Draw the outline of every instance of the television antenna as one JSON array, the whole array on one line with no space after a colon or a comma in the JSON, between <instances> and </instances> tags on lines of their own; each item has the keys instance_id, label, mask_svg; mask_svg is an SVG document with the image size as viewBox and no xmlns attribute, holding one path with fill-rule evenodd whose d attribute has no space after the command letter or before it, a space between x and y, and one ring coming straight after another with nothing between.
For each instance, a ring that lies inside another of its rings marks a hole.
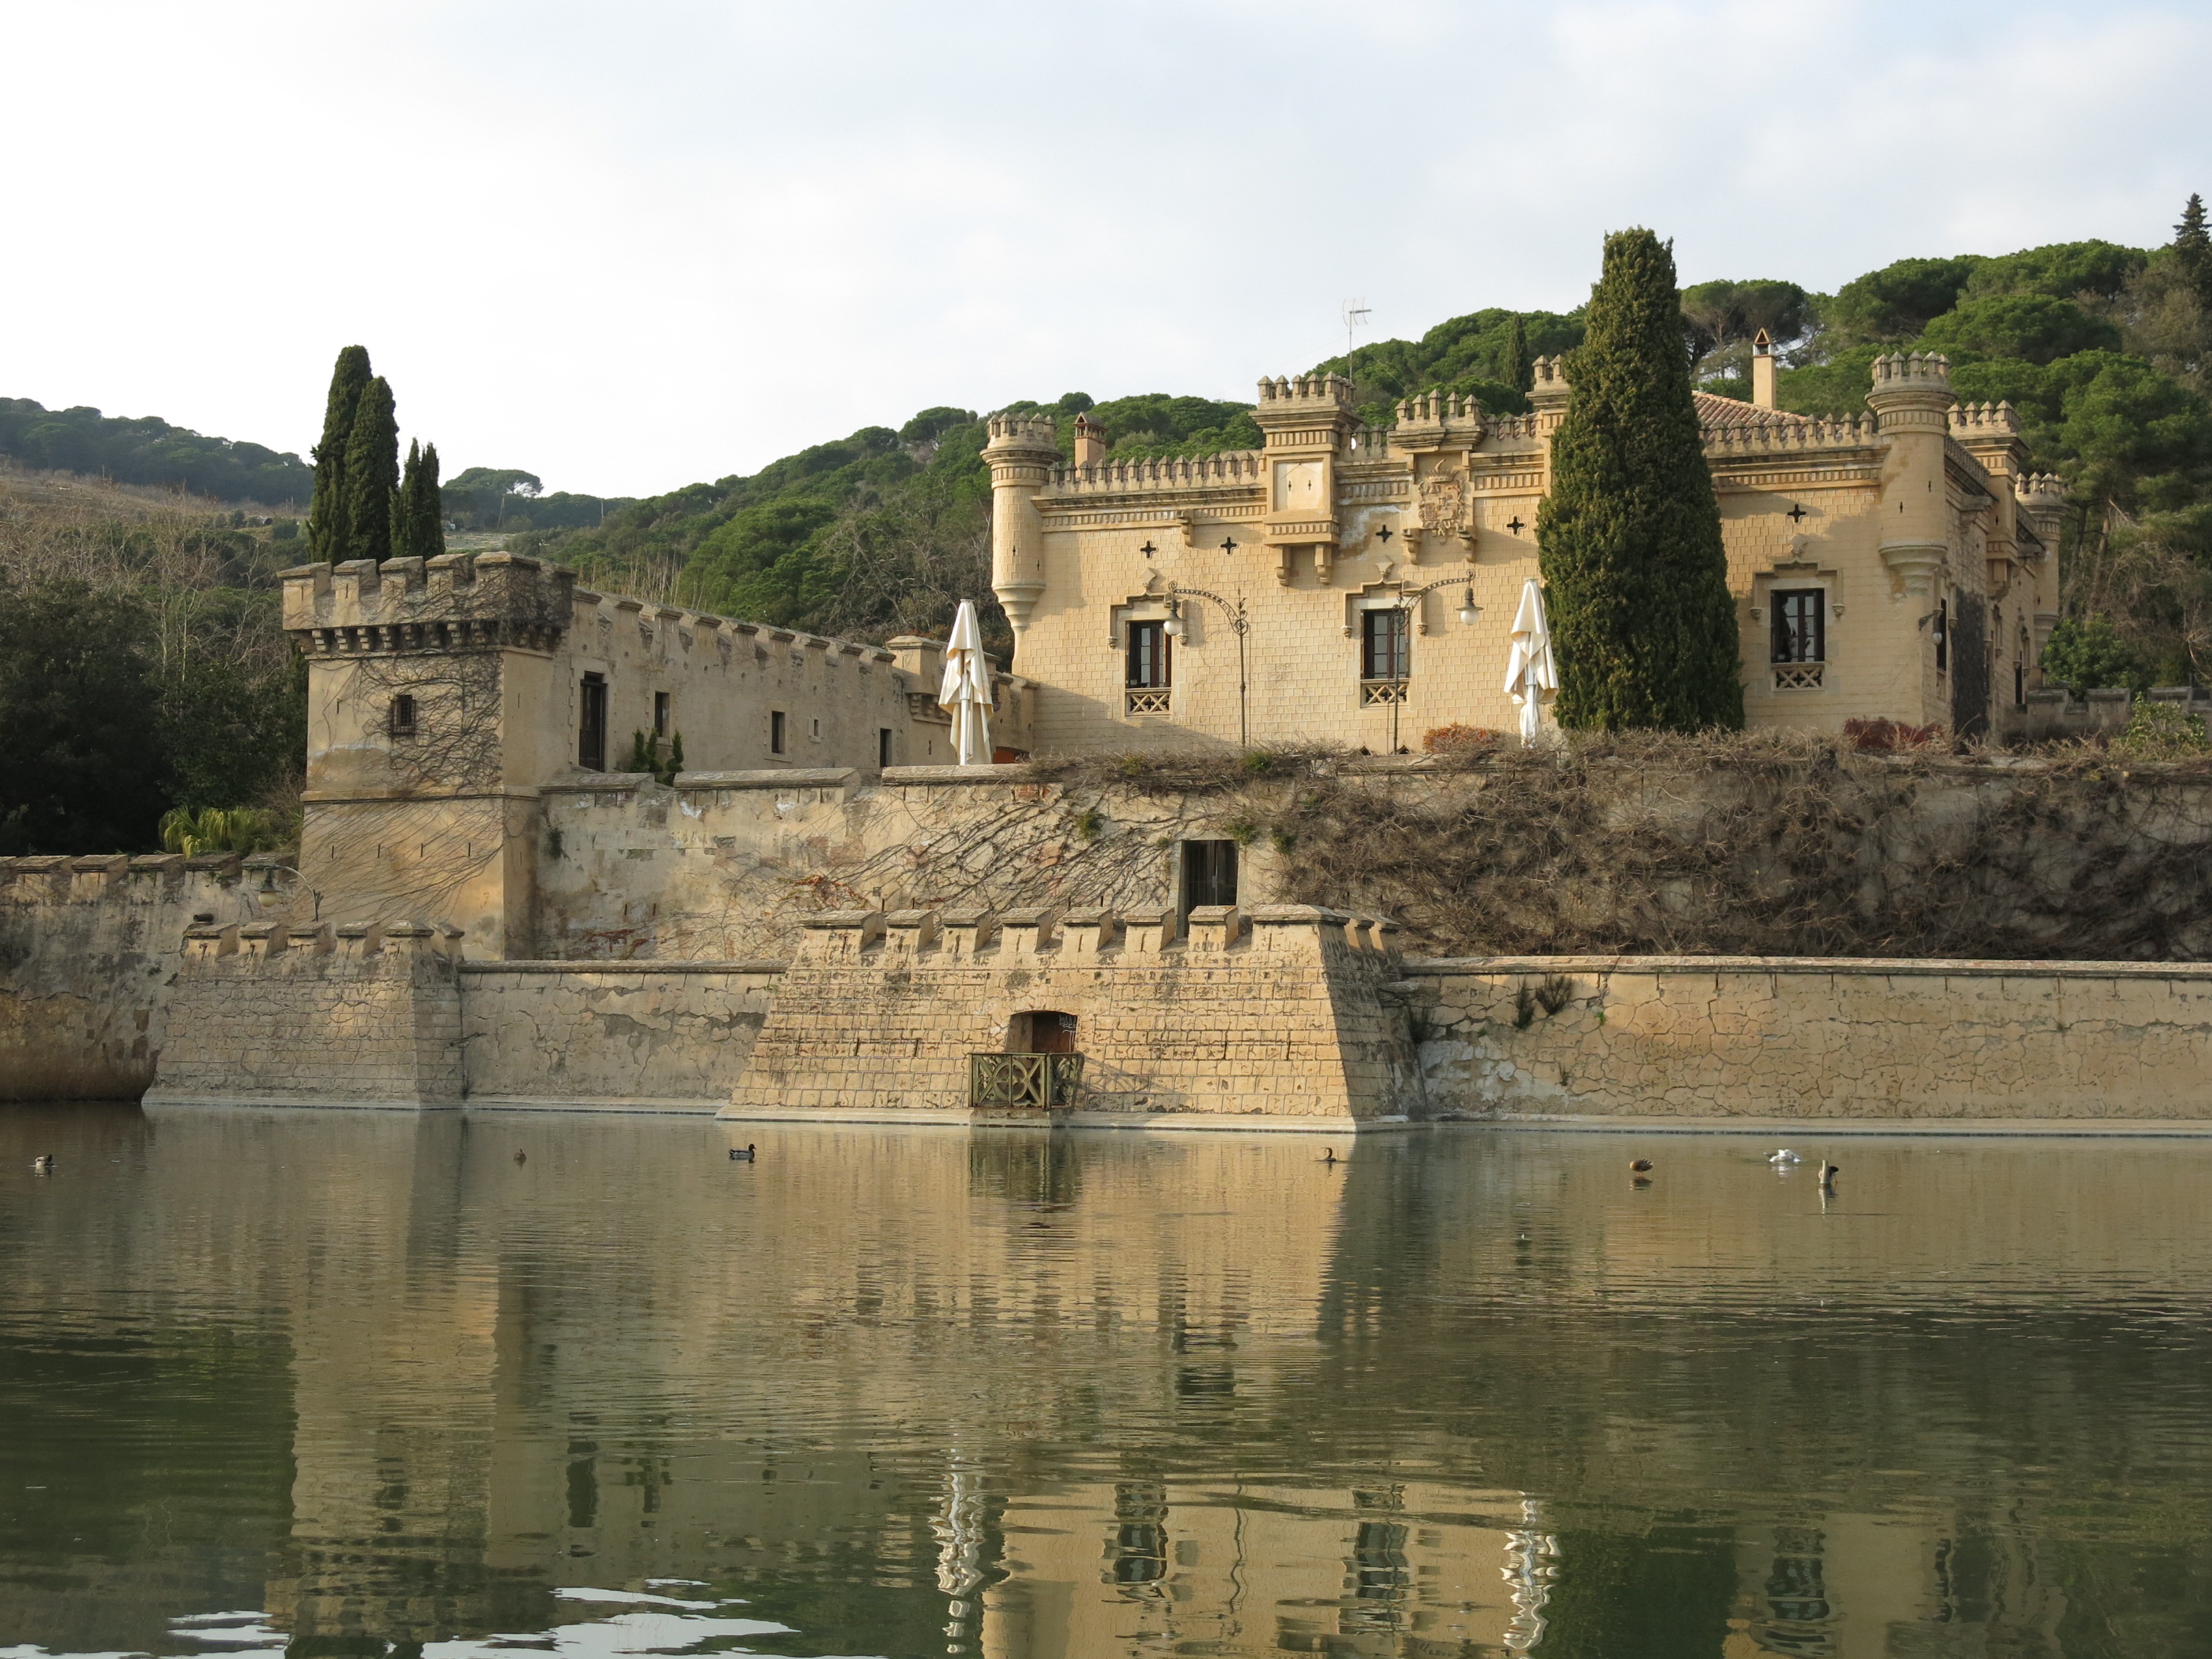
<instances>
[{"instance_id":1,"label":"television antenna","mask_svg":"<svg viewBox=\"0 0 2212 1659\"><path fill-rule=\"evenodd\" d=\"M1364 325L1371 310L1363 298L1351 298L1345 301L1342 310L1343 319L1346 331L1346 371L1348 375L1351 367L1350 360L1353 347L1354 334L1357 328Z\"/></svg>"}]
</instances>

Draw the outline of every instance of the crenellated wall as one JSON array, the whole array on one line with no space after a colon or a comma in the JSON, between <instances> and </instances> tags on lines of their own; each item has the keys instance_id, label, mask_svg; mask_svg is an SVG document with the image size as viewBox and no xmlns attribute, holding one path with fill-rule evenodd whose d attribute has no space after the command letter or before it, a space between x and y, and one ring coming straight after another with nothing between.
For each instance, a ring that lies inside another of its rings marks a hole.
<instances>
[{"instance_id":1,"label":"crenellated wall","mask_svg":"<svg viewBox=\"0 0 2212 1659\"><path fill-rule=\"evenodd\" d=\"M466 1092L462 1059L458 930L417 924L288 927L262 923L248 926L198 924L186 931L185 956L169 999L170 1030L149 1103L230 1103L436 1109L458 1107Z\"/></svg>"},{"instance_id":2,"label":"crenellated wall","mask_svg":"<svg viewBox=\"0 0 2212 1659\"><path fill-rule=\"evenodd\" d=\"M294 898L289 873L264 860L249 870L234 855L91 855L0 859L0 1100L136 1099L151 1082L169 1024L167 989L183 956L185 931L200 917L246 925L285 912Z\"/></svg>"},{"instance_id":3,"label":"crenellated wall","mask_svg":"<svg viewBox=\"0 0 2212 1659\"><path fill-rule=\"evenodd\" d=\"M1401 971L1393 923L1309 906L1205 907L1191 911L1186 933L1170 908L1062 910L833 912L812 919L726 1118L968 1118L972 1054L1030 1051L1034 1039L1018 1023L1040 1012L1060 1022L1086 1066L1074 1121L1175 1123L1182 1120L1268 1119L1270 1127L1327 1128L1424 1115L1404 1009L1382 994Z\"/></svg>"}]
</instances>

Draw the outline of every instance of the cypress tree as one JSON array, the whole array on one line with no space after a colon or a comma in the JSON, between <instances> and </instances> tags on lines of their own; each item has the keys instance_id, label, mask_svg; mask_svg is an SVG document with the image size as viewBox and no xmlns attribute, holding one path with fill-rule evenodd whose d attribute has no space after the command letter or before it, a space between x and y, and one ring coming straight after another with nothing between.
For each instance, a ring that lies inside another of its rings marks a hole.
<instances>
[{"instance_id":1,"label":"cypress tree","mask_svg":"<svg viewBox=\"0 0 2212 1659\"><path fill-rule=\"evenodd\" d=\"M1607 237L1602 276L1592 292L1584 343L1566 359L1573 398L1552 443L1553 489L1538 510L1538 544L1561 681L1554 711L1562 727L1595 729L1741 727L1742 708L1737 615L1728 584L1719 516L1691 388L1671 246L1641 228Z\"/></svg>"},{"instance_id":2,"label":"cypress tree","mask_svg":"<svg viewBox=\"0 0 2212 1659\"><path fill-rule=\"evenodd\" d=\"M393 510L392 535L395 556L430 558L445 552L438 458L434 445L420 447L411 440Z\"/></svg>"},{"instance_id":3,"label":"cypress tree","mask_svg":"<svg viewBox=\"0 0 2212 1659\"><path fill-rule=\"evenodd\" d=\"M1510 323L1499 378L1517 391L1526 393L1533 385L1533 368L1527 343L1524 320L1521 314L1515 313Z\"/></svg>"},{"instance_id":4,"label":"cypress tree","mask_svg":"<svg viewBox=\"0 0 2212 1659\"><path fill-rule=\"evenodd\" d=\"M2192 192L2187 202L2172 246L2181 270L2208 308L2212 308L2212 233L2208 233L2206 211L2201 194Z\"/></svg>"},{"instance_id":5,"label":"cypress tree","mask_svg":"<svg viewBox=\"0 0 2212 1659\"><path fill-rule=\"evenodd\" d=\"M361 397L370 379L370 361L365 348L356 344L343 349L337 356L327 397L322 436L313 450L314 479L307 527L310 558L318 562L334 562L351 556L346 511L345 467L347 447Z\"/></svg>"},{"instance_id":6,"label":"cypress tree","mask_svg":"<svg viewBox=\"0 0 2212 1659\"><path fill-rule=\"evenodd\" d=\"M392 503L399 481L393 399L387 382L380 376L371 379L362 392L345 449L344 501L347 522L347 558L382 561L392 556Z\"/></svg>"}]
</instances>

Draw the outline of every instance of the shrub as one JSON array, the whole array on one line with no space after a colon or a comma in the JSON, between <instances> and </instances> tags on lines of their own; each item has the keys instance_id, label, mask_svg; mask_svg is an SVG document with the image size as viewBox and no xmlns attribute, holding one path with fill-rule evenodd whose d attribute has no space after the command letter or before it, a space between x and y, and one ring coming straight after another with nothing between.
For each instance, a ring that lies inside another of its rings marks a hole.
<instances>
[{"instance_id":1,"label":"shrub","mask_svg":"<svg viewBox=\"0 0 2212 1659\"><path fill-rule=\"evenodd\" d=\"M2212 753L2212 735L2208 734L2204 719L2180 707L2140 699L2134 703L2130 725L2114 742L2114 747L2136 758L2148 760L2176 759Z\"/></svg>"}]
</instances>

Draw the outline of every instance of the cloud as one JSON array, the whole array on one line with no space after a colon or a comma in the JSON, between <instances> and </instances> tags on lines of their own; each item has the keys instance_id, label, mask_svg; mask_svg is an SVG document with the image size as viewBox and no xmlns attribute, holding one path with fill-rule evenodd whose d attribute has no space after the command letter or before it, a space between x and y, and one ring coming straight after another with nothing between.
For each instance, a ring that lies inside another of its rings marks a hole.
<instances>
[{"instance_id":1,"label":"cloud","mask_svg":"<svg viewBox=\"0 0 2212 1659\"><path fill-rule=\"evenodd\" d=\"M2212 22L2188 6L1982 9L1923 4L1323 3L1202 0L1097 7L601 3L325 0L319 6L116 4L14 9L0 44L40 70L15 87L17 257L0 274L13 331L0 346L0 392L141 414L289 447L311 443L331 356L361 340L395 382L406 428L435 439L451 465L526 465L558 488L635 494L750 469L800 446L936 404L1166 389L1231 396L1339 348L1342 297L1364 295L1381 334L1410 334L1480 304L1565 308L1585 295L1604 230L1640 222L1675 237L1685 276L1773 275L1826 287L1905 253L1995 250L2087 235L2158 240L2210 160L2186 77L2212 46Z\"/></svg>"}]
</instances>

